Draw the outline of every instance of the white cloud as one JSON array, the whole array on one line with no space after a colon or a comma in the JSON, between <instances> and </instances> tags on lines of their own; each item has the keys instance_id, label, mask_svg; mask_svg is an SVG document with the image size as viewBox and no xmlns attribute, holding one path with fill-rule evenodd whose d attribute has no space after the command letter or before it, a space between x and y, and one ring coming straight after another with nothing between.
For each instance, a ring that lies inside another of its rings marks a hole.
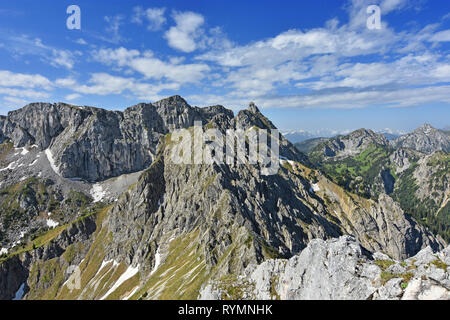
<instances>
[{"instance_id":1,"label":"white cloud","mask_svg":"<svg viewBox=\"0 0 450 320\"><path fill-rule=\"evenodd\" d=\"M11 52L16 56L19 57L31 55L40 57L42 61L55 67L63 67L68 69L72 69L75 63L75 55L71 51L57 48L44 44L40 38L32 38L26 35L15 36L0 34L0 37L3 37L7 45L4 46L5 49Z\"/></svg>"},{"instance_id":2,"label":"white cloud","mask_svg":"<svg viewBox=\"0 0 450 320\"><path fill-rule=\"evenodd\" d=\"M168 41L169 46L173 48L187 53L195 51L199 46L199 41L197 41L201 38L202 32L201 27L205 21L203 16L197 13L191 12L174 12L173 17L175 21L176 25L170 28L165 34L165 36Z\"/></svg>"},{"instance_id":3,"label":"white cloud","mask_svg":"<svg viewBox=\"0 0 450 320\"><path fill-rule=\"evenodd\" d=\"M446 30L438 32L431 36L430 41L433 42L450 42L450 30Z\"/></svg>"},{"instance_id":4,"label":"white cloud","mask_svg":"<svg viewBox=\"0 0 450 320\"><path fill-rule=\"evenodd\" d=\"M144 9L139 6L133 9L134 13L132 18L132 22L139 24L143 24L144 18L148 22L147 29L153 31L161 30L163 26L166 22L165 14L166 8L152 8Z\"/></svg>"},{"instance_id":5,"label":"white cloud","mask_svg":"<svg viewBox=\"0 0 450 320\"><path fill-rule=\"evenodd\" d=\"M342 21L332 18L321 27L307 30L288 30L267 38L241 45L232 44L220 27L208 28L204 16L194 12L172 12L174 23L164 34L169 46L184 53L190 53L200 50L204 51L192 59L190 55L165 56L143 49L105 48L91 52L91 59L109 67L116 75L103 72L103 68L93 69L86 83L72 78L78 73L72 72L72 76L51 81L38 75L0 74L0 87L9 99L30 99L52 88L71 89L66 100L74 100L84 95L113 95L120 94L146 100L158 100L167 91L171 94L188 84L196 93L187 97L199 105L220 103L235 108L247 105L249 100L255 100L261 107L354 108L381 105L399 107L449 101L450 94L447 85L450 81L450 55L444 50L440 50L450 38L450 30L442 30L443 22L437 22L421 28L406 26L399 32L389 26L389 14L399 10L412 9L411 2L404 0L352 0L345 8L348 13L348 21ZM36 54L51 65L73 69L77 53L60 50L43 44L40 39L19 36L13 47L17 55ZM146 26L150 30L160 30L167 23L164 8L149 8L135 7L132 22ZM366 26L367 13L366 9L369 4L378 4L382 11L382 31L368 30ZM122 40L120 28L125 19L121 15L104 18L108 23L109 41L117 43ZM77 43L84 44L82 38ZM10 40L5 47L10 46Z\"/></svg>"},{"instance_id":6,"label":"white cloud","mask_svg":"<svg viewBox=\"0 0 450 320\"><path fill-rule=\"evenodd\" d=\"M34 88L39 87L47 89L51 88L51 82L45 77L41 75L37 74L29 74L15 73L8 71L4 70L0 70L0 86L7 87L13 87Z\"/></svg>"},{"instance_id":7,"label":"white cloud","mask_svg":"<svg viewBox=\"0 0 450 320\"><path fill-rule=\"evenodd\" d=\"M126 89L133 83L132 79L114 76L106 73L93 73L87 85L81 85L72 89L78 92L85 94L105 95L116 94L120 94Z\"/></svg>"},{"instance_id":8,"label":"white cloud","mask_svg":"<svg viewBox=\"0 0 450 320\"><path fill-rule=\"evenodd\" d=\"M56 86L63 87L68 87L75 86L77 83L75 79L68 77L70 78L66 78L56 79L54 83L55 83Z\"/></svg>"},{"instance_id":9,"label":"white cloud","mask_svg":"<svg viewBox=\"0 0 450 320\"><path fill-rule=\"evenodd\" d=\"M72 90L76 93L66 96L66 100L73 100L79 98L81 94L106 96L107 95L115 95L131 93L135 98L146 100L157 100L163 97L159 95L162 90L178 90L181 86L177 83L171 82L154 84L143 82L131 77L124 77L116 76L106 73L93 73L86 84L80 84L71 78L65 79L59 79L55 82L61 86Z\"/></svg>"},{"instance_id":10,"label":"white cloud","mask_svg":"<svg viewBox=\"0 0 450 320\"><path fill-rule=\"evenodd\" d=\"M70 51L64 50L60 50L52 49L53 57L49 59L48 60L51 65L55 67L61 66L66 68L68 69L72 69L74 64L73 55Z\"/></svg>"},{"instance_id":11,"label":"white cloud","mask_svg":"<svg viewBox=\"0 0 450 320\"><path fill-rule=\"evenodd\" d=\"M75 100L81 97L81 96L82 95L78 94L74 93L76 94L70 94L65 97L66 100L70 101Z\"/></svg>"},{"instance_id":12,"label":"white cloud","mask_svg":"<svg viewBox=\"0 0 450 320\"><path fill-rule=\"evenodd\" d=\"M120 67L123 67L128 65L130 61L140 56L140 52L137 50L129 50L123 47L116 49L103 49L94 51L92 55L94 59L105 64L109 65L116 64Z\"/></svg>"},{"instance_id":13,"label":"white cloud","mask_svg":"<svg viewBox=\"0 0 450 320\"><path fill-rule=\"evenodd\" d=\"M27 102L27 100L21 99L20 98L5 96L7 97L3 97L3 100L6 102L14 104L9 106L11 107L17 107L24 106Z\"/></svg>"},{"instance_id":14,"label":"white cloud","mask_svg":"<svg viewBox=\"0 0 450 320\"><path fill-rule=\"evenodd\" d=\"M8 103L10 107L19 107L24 105L28 101L36 101L50 98L51 96L48 91L52 89L53 85L50 80L43 76L38 74L29 74L15 73L4 70L0 70L0 95L4 101Z\"/></svg>"},{"instance_id":15,"label":"white cloud","mask_svg":"<svg viewBox=\"0 0 450 320\"><path fill-rule=\"evenodd\" d=\"M75 39L75 43L82 45L86 45L88 44L84 39L80 38L76 40Z\"/></svg>"},{"instance_id":16,"label":"white cloud","mask_svg":"<svg viewBox=\"0 0 450 320\"><path fill-rule=\"evenodd\" d=\"M210 71L210 69L205 63L185 64L180 64L181 60L172 58L169 62L164 61L154 57L153 53L149 51L142 53L137 50L130 50L122 47L117 49L101 49L92 53L93 58L107 65L116 65L119 67L128 67L141 74L147 79L154 79L158 80L165 79L178 83L194 83L203 79L206 73Z\"/></svg>"},{"instance_id":17,"label":"white cloud","mask_svg":"<svg viewBox=\"0 0 450 320\"><path fill-rule=\"evenodd\" d=\"M450 95L448 94L450 86L444 84L444 86L417 88L408 88L396 90L343 90L336 92L325 92L319 93L315 92L306 94L294 95L271 95L258 98L254 100L258 107L265 108L321 108L325 109L332 108L348 109L363 108L376 105L381 105L389 107L402 107L421 106L437 102L450 103ZM192 95L187 97L189 100L197 105L210 105L218 103L232 108L236 110L241 109L247 105L249 100L248 97L237 97L229 95L216 95L212 94L206 95Z\"/></svg>"},{"instance_id":18,"label":"white cloud","mask_svg":"<svg viewBox=\"0 0 450 320\"><path fill-rule=\"evenodd\" d=\"M376 88L382 86L391 86L393 90L405 90L412 86L427 86L450 81L450 56L446 57L441 52L432 50L426 43L436 33L435 40L446 40L447 34L436 34L439 24L429 25L419 31L406 31L396 32L388 27L386 15L394 11L410 7L410 2L403 0L392 0L376 1L354 0L347 9L349 13L349 23L340 25L337 19L330 19L323 28L317 28L304 31L290 30L270 38L239 46L234 45L228 49L211 50L196 57L197 60L216 64L222 67L223 75L212 84L217 87L230 89L226 99L240 102L242 98L263 99L272 96L278 97L279 91L289 91L296 87L311 94L310 100L318 102L321 96L328 97L331 92L340 92L339 97L345 97L352 101L350 105L356 106L352 94L362 97L371 91L384 90ZM374 2L380 6L384 15L383 30L378 32L366 29L366 7ZM296 102L298 107L305 105L298 99L288 100ZM339 88L347 88L344 95Z\"/></svg>"},{"instance_id":19,"label":"white cloud","mask_svg":"<svg viewBox=\"0 0 450 320\"><path fill-rule=\"evenodd\" d=\"M381 12L386 14L390 12L395 10L399 10L403 8L408 4L408 0L383 0L380 5L381 11Z\"/></svg>"},{"instance_id":20,"label":"white cloud","mask_svg":"<svg viewBox=\"0 0 450 320\"><path fill-rule=\"evenodd\" d=\"M122 41L123 39L121 35L120 34L120 28L123 23L124 17L121 15L117 15L113 16L105 16L104 19L105 21L108 25L105 31L111 35L109 38L107 38L109 42L114 43L118 43Z\"/></svg>"},{"instance_id":21,"label":"white cloud","mask_svg":"<svg viewBox=\"0 0 450 320\"><path fill-rule=\"evenodd\" d=\"M308 87L317 90L327 88L346 87L359 89L369 87L387 85L403 86L424 85L431 85L443 82L450 82L450 61L446 60L440 61L439 56L426 53L422 55L409 55L393 61L389 62L357 63L348 63L342 64L320 74L320 80L306 83L298 82L297 87Z\"/></svg>"},{"instance_id":22,"label":"white cloud","mask_svg":"<svg viewBox=\"0 0 450 320\"><path fill-rule=\"evenodd\" d=\"M32 100L45 99L49 98L50 94L46 92L37 91L29 89L4 88L0 87L0 94L7 95L11 97L22 98L27 98Z\"/></svg>"}]
</instances>

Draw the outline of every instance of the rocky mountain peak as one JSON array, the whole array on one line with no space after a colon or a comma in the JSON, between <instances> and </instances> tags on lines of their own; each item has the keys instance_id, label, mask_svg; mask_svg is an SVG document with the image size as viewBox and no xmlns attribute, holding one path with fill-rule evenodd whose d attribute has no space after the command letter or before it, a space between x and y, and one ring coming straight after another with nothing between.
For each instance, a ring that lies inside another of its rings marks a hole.
<instances>
[{"instance_id":1,"label":"rocky mountain peak","mask_svg":"<svg viewBox=\"0 0 450 320\"><path fill-rule=\"evenodd\" d=\"M175 107L184 107L189 106L185 99L178 95L174 95L174 96L169 97L161 100L154 103L153 104L158 107L168 107L166 108Z\"/></svg>"},{"instance_id":2,"label":"rocky mountain peak","mask_svg":"<svg viewBox=\"0 0 450 320\"><path fill-rule=\"evenodd\" d=\"M362 128L357 130L356 130L347 136L351 139L355 139L353 138L371 140L373 143L381 145L386 145L388 144L387 140L382 134L378 134L373 131L369 129Z\"/></svg>"},{"instance_id":3,"label":"rocky mountain peak","mask_svg":"<svg viewBox=\"0 0 450 320\"><path fill-rule=\"evenodd\" d=\"M423 153L430 154L436 151L440 151L440 150L448 152L450 151L450 136L447 132L439 130L433 127L429 124L425 124L412 132L408 134L401 136L389 143L393 146L399 148L399 147L412 149Z\"/></svg>"},{"instance_id":4,"label":"rocky mountain peak","mask_svg":"<svg viewBox=\"0 0 450 320\"><path fill-rule=\"evenodd\" d=\"M258 108L254 102L250 102L248 109L250 112L255 113L260 113L259 109Z\"/></svg>"},{"instance_id":5,"label":"rocky mountain peak","mask_svg":"<svg viewBox=\"0 0 450 320\"><path fill-rule=\"evenodd\" d=\"M329 139L317 146L315 152L318 152L324 156L330 158L335 157L340 158L344 158L357 155L372 145L387 146L389 141L381 134L376 133L371 130L362 128L352 132L350 134Z\"/></svg>"},{"instance_id":6,"label":"rocky mountain peak","mask_svg":"<svg viewBox=\"0 0 450 320\"><path fill-rule=\"evenodd\" d=\"M427 134L432 134L434 132L439 131L431 125L429 124L425 124L415 130L415 132Z\"/></svg>"}]
</instances>

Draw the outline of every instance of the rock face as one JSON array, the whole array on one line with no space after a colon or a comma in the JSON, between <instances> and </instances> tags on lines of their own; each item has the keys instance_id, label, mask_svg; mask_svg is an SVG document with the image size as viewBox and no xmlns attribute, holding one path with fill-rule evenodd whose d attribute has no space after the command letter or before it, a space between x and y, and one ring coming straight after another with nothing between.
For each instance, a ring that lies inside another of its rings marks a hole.
<instances>
[{"instance_id":1,"label":"rock face","mask_svg":"<svg viewBox=\"0 0 450 320\"><path fill-rule=\"evenodd\" d=\"M306 154L310 153L312 151L320 144L324 142L328 141L328 138L311 138L313 139L303 140L305 141L295 143L295 147L300 151Z\"/></svg>"},{"instance_id":2,"label":"rock face","mask_svg":"<svg viewBox=\"0 0 450 320\"><path fill-rule=\"evenodd\" d=\"M307 300L313 299L328 300L356 300L379 299L385 300L412 299L425 300L429 299L450 300L450 278L447 269L450 257L450 252L449 248L435 254L428 246L415 256L403 262L393 260L382 254L371 254L364 250L352 237L344 236L339 238L326 241L322 240L314 240L299 254L287 260L269 260L257 266L253 265L248 266L243 274L237 277L234 282L224 283L220 281L210 282L201 290L199 298L205 300L229 298L231 293L239 292L242 299L262 299Z\"/></svg>"},{"instance_id":3,"label":"rock face","mask_svg":"<svg viewBox=\"0 0 450 320\"><path fill-rule=\"evenodd\" d=\"M45 290L54 285L53 281L56 272L60 272L72 264L74 267L81 262L86 253L92 235L97 228L95 221L92 217L88 217L73 224L63 231L49 244L24 253L21 255L16 255L0 264L0 300L10 300L16 297L20 300L23 297L17 297L17 293L22 286L24 295L30 291L35 292L41 290ZM59 270L53 270L49 273L41 269L38 273L37 265L49 262L60 261L62 266ZM43 299L44 297L35 296L29 298L38 299ZM79 251L72 249L80 247ZM70 251L70 256L66 253Z\"/></svg>"},{"instance_id":4,"label":"rock face","mask_svg":"<svg viewBox=\"0 0 450 320\"><path fill-rule=\"evenodd\" d=\"M311 165L317 167L328 177L348 191L368 199L377 199L382 202L381 198L386 194L399 203L404 212L410 214L422 224L441 236L448 242L450 235L448 231L449 220L448 218L450 205L447 201L450 197L449 180L449 153L445 151L447 133L435 129L427 124L412 133L401 137L389 144L381 137L367 130L358 130L346 136L329 139L315 147L308 155Z\"/></svg>"},{"instance_id":5,"label":"rock face","mask_svg":"<svg viewBox=\"0 0 450 320\"><path fill-rule=\"evenodd\" d=\"M374 133L372 130L363 129L359 129L347 135L328 139L328 141L322 142L318 147L323 156L327 158L336 158L334 159L345 158L350 156L354 156L360 153L364 150L369 146L373 144L383 146L387 146L388 142L383 135Z\"/></svg>"},{"instance_id":6,"label":"rock face","mask_svg":"<svg viewBox=\"0 0 450 320\"><path fill-rule=\"evenodd\" d=\"M88 181L97 181L127 173L140 171L149 166L154 159L158 142L165 134L176 129L187 128L193 126L195 121L201 121L205 124L218 114L222 114L227 118L232 118L234 113L220 106L216 106L202 109L189 106L183 98L175 96L152 104L141 104L128 108L124 112L110 111L89 107L78 107L60 103L56 104L34 103L16 111L10 112L7 118L0 119L0 136L11 139L16 147L36 145L42 150L49 148L59 173L66 178L81 178Z\"/></svg>"},{"instance_id":7,"label":"rock face","mask_svg":"<svg viewBox=\"0 0 450 320\"><path fill-rule=\"evenodd\" d=\"M406 170L411 167L411 159L413 156L409 150L404 150L406 149L399 148L394 151L390 157L390 160L396 167L395 173L398 174L403 172Z\"/></svg>"},{"instance_id":8,"label":"rock face","mask_svg":"<svg viewBox=\"0 0 450 320\"><path fill-rule=\"evenodd\" d=\"M425 153L430 154L436 151L441 151L450 152L450 135L448 132L439 130L434 128L430 124L425 124L417 129L411 133L402 136L390 142L391 145L397 148L401 147L416 150Z\"/></svg>"},{"instance_id":9,"label":"rock face","mask_svg":"<svg viewBox=\"0 0 450 320\"><path fill-rule=\"evenodd\" d=\"M449 182L450 180L449 155L442 152L436 152L434 153L420 158L417 163L417 167L414 171L413 175L416 181L417 187L416 196L420 199L424 199L429 198L432 193L433 197L439 208L444 208L450 196L450 186Z\"/></svg>"}]
</instances>

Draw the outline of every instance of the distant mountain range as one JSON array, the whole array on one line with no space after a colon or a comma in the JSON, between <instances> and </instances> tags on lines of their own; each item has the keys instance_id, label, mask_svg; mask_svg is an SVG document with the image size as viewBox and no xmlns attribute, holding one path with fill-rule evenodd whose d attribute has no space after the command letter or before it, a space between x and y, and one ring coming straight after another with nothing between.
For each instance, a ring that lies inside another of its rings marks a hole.
<instances>
[{"instance_id":1,"label":"distant mountain range","mask_svg":"<svg viewBox=\"0 0 450 320\"><path fill-rule=\"evenodd\" d=\"M436 232L440 233L446 240L450 240L450 206L449 202L450 192L450 132L436 129L427 123L412 132L400 136L390 141L385 136L366 129L357 130L347 135L341 135L331 138L318 138L305 141L295 144L298 149L307 154L311 162L335 182L352 192L368 198L378 198L380 194L385 193L391 195L402 207L407 212Z\"/></svg>"},{"instance_id":2,"label":"distant mountain range","mask_svg":"<svg viewBox=\"0 0 450 320\"><path fill-rule=\"evenodd\" d=\"M338 135L345 135L350 133L355 130L335 130L322 129L318 130L311 131L303 130L287 130L281 131L286 138L292 143L296 143L301 142L312 139L319 138L327 138L334 137ZM375 131L376 133L384 135L388 141L393 140L401 136L406 134L407 132L399 130L395 130L387 128L386 129L380 130ZM439 130L444 131L450 131L450 126L447 126Z\"/></svg>"}]
</instances>

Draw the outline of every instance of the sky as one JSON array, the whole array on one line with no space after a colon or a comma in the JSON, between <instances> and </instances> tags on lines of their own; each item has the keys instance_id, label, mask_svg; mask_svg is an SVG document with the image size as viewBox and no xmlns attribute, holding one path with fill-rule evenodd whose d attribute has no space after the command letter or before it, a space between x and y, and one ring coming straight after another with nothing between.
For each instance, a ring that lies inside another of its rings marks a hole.
<instances>
[{"instance_id":1,"label":"sky","mask_svg":"<svg viewBox=\"0 0 450 320\"><path fill-rule=\"evenodd\" d=\"M164 0L140 1L28 0L6 1L0 1L0 115L33 102L61 102L120 110L141 102L153 102L175 94L183 96L190 105L202 107L220 104L236 111L246 108L252 100L280 130L330 130L341 132L362 128L400 132L410 131L424 123L429 123L438 128L449 127L450 120L450 0L305 0L301 1L287 0ZM80 7L80 29L67 28L73 12L66 13L70 4ZM367 8L371 5L379 6L380 25L375 28L374 11Z\"/></svg>"}]
</instances>

